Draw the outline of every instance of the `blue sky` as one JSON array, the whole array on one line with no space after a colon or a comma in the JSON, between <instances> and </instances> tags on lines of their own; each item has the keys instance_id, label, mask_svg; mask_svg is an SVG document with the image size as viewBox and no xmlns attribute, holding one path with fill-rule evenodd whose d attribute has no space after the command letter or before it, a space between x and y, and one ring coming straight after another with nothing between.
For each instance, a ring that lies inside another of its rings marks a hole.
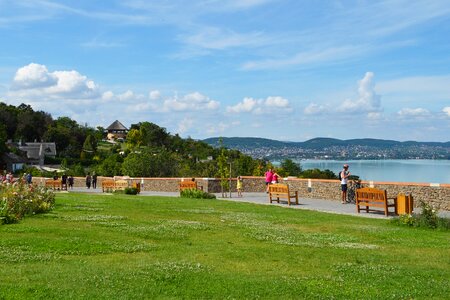
<instances>
[{"instance_id":1,"label":"blue sky","mask_svg":"<svg viewBox=\"0 0 450 300\"><path fill-rule=\"evenodd\" d=\"M384 139L430 141L450 141L450 4L448 0L406 1L394 0L388 1L214 0L162 0L144 1L136 0L104 1L0 0L0 100L9 104L29 103L35 109L51 113L53 117L68 116L83 124L106 127L117 119L127 126L142 121L154 122L174 134L199 139L216 136L249 136L295 141L302 141L316 137L331 137L345 139L368 137Z\"/></svg>"}]
</instances>

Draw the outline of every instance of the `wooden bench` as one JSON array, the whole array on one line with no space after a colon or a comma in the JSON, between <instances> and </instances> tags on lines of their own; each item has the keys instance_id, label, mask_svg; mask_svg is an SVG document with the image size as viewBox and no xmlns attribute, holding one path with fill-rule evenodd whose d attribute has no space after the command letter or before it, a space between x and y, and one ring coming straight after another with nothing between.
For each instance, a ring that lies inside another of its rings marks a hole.
<instances>
[{"instance_id":1,"label":"wooden bench","mask_svg":"<svg viewBox=\"0 0 450 300\"><path fill-rule=\"evenodd\" d=\"M179 187L180 195L182 191L188 189L197 189L203 191L203 186L199 186L198 187L197 182L190 180L186 181L182 181L179 183Z\"/></svg>"},{"instance_id":2,"label":"wooden bench","mask_svg":"<svg viewBox=\"0 0 450 300\"><path fill-rule=\"evenodd\" d=\"M45 181L45 187L50 189L57 190L61 190L62 188L62 182L63 181L59 180L50 179Z\"/></svg>"},{"instance_id":3,"label":"wooden bench","mask_svg":"<svg viewBox=\"0 0 450 300\"><path fill-rule=\"evenodd\" d=\"M114 191L115 189L115 181L113 180L103 180L102 183L102 192Z\"/></svg>"},{"instance_id":4,"label":"wooden bench","mask_svg":"<svg viewBox=\"0 0 450 300\"><path fill-rule=\"evenodd\" d=\"M129 187L128 182L129 181L123 180L118 180L116 181L115 182L115 190L125 190L125 188Z\"/></svg>"},{"instance_id":5,"label":"wooden bench","mask_svg":"<svg viewBox=\"0 0 450 300\"><path fill-rule=\"evenodd\" d=\"M291 205L291 199L295 199L295 204L299 205L298 204L298 191L292 192L289 191L289 186L285 184L269 184L269 200L271 204L273 202L271 201L276 201L280 204L280 198L282 199L286 199L288 203L288 205ZM272 199L275 198L277 199Z\"/></svg>"},{"instance_id":6,"label":"wooden bench","mask_svg":"<svg viewBox=\"0 0 450 300\"><path fill-rule=\"evenodd\" d=\"M394 207L394 212L397 216L397 207L396 198L388 198L386 190L383 190L372 188L365 187L367 188L361 188L356 190L356 202L357 212L360 214L361 206L365 206L365 209L367 213L370 211L381 211L378 209L372 209L372 207L377 208L381 208L384 212L385 216L388 216L390 207Z\"/></svg>"}]
</instances>

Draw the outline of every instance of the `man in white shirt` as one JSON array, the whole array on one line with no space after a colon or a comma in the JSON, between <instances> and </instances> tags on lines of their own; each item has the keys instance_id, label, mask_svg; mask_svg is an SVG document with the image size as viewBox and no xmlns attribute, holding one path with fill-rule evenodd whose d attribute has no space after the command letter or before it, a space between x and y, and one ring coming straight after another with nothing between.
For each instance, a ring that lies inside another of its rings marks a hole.
<instances>
[{"instance_id":1,"label":"man in white shirt","mask_svg":"<svg viewBox=\"0 0 450 300\"><path fill-rule=\"evenodd\" d=\"M342 199L341 203L344 204L347 202L347 195L348 177L350 176L350 172L348 170L349 166L346 163L343 167L343 169L340 173L341 183Z\"/></svg>"}]
</instances>

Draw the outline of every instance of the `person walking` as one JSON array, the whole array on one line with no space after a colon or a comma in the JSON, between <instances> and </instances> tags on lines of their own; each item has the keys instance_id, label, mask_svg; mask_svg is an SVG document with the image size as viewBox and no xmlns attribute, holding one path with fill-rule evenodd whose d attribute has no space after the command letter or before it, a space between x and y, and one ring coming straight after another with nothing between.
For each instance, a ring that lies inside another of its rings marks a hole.
<instances>
[{"instance_id":1,"label":"person walking","mask_svg":"<svg viewBox=\"0 0 450 300\"><path fill-rule=\"evenodd\" d=\"M97 174L94 172L92 176L92 185L93 189L96 189L97 181Z\"/></svg>"},{"instance_id":2,"label":"person walking","mask_svg":"<svg viewBox=\"0 0 450 300\"><path fill-rule=\"evenodd\" d=\"M68 185L70 189L73 189L74 182L74 178L71 174L68 178Z\"/></svg>"},{"instance_id":3,"label":"person walking","mask_svg":"<svg viewBox=\"0 0 450 300\"><path fill-rule=\"evenodd\" d=\"M348 179L349 175L350 177L350 172L348 171L349 167L349 165L344 163L343 170L340 172L339 177L341 181L341 185L342 197L341 202L342 204L346 204L347 202L347 197Z\"/></svg>"},{"instance_id":4,"label":"person walking","mask_svg":"<svg viewBox=\"0 0 450 300\"><path fill-rule=\"evenodd\" d=\"M86 177L86 185L87 189L90 189L91 185L92 178L91 177L90 173L88 173Z\"/></svg>"},{"instance_id":5,"label":"person walking","mask_svg":"<svg viewBox=\"0 0 450 300\"><path fill-rule=\"evenodd\" d=\"M67 190L67 181L68 177L66 173L64 173L61 178L61 182L62 190Z\"/></svg>"}]
</instances>

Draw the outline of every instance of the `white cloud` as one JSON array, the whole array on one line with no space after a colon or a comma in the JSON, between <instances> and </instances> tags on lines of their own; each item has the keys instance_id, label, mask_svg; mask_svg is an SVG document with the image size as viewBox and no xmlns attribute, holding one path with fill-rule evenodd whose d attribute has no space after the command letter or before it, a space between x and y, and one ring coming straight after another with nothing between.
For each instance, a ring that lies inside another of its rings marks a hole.
<instances>
[{"instance_id":1,"label":"white cloud","mask_svg":"<svg viewBox=\"0 0 450 300\"><path fill-rule=\"evenodd\" d=\"M59 71L49 72L45 65L32 63L19 69L18 69L13 80L12 88L8 96L19 97L26 99L34 99L38 98L41 100L62 99L94 99L100 96L99 88L94 82L76 71Z\"/></svg>"},{"instance_id":2,"label":"white cloud","mask_svg":"<svg viewBox=\"0 0 450 300\"><path fill-rule=\"evenodd\" d=\"M120 101L126 101L131 100L135 98L135 95L133 91L129 90L127 90L127 91L121 94L117 95L117 99Z\"/></svg>"},{"instance_id":3,"label":"white cloud","mask_svg":"<svg viewBox=\"0 0 450 300\"><path fill-rule=\"evenodd\" d=\"M178 133L183 134L189 130L193 126L194 122L194 120L190 118L185 118L179 122L178 125Z\"/></svg>"},{"instance_id":4,"label":"white cloud","mask_svg":"<svg viewBox=\"0 0 450 300\"><path fill-rule=\"evenodd\" d=\"M320 105L315 103L311 103L304 109L304 113L307 115L317 115L322 114L328 112L328 110L327 106L323 105Z\"/></svg>"},{"instance_id":5,"label":"white cloud","mask_svg":"<svg viewBox=\"0 0 450 300\"><path fill-rule=\"evenodd\" d=\"M226 108L227 112L234 113L250 112L255 108L257 104L257 100L247 97L243 99L243 101L233 106L230 106Z\"/></svg>"},{"instance_id":6,"label":"white cloud","mask_svg":"<svg viewBox=\"0 0 450 300\"><path fill-rule=\"evenodd\" d=\"M371 72L367 72L362 80L359 81L358 86L358 93L359 97L355 100L348 99L343 102L340 106L338 110L339 112L350 113L359 113L374 112L378 112L382 110L381 105L380 96L375 93L373 81L374 74Z\"/></svg>"},{"instance_id":7,"label":"white cloud","mask_svg":"<svg viewBox=\"0 0 450 300\"><path fill-rule=\"evenodd\" d=\"M428 117L431 115L429 110L422 108L404 108L397 113L400 117L406 118L410 117L415 118L419 118Z\"/></svg>"},{"instance_id":8,"label":"white cloud","mask_svg":"<svg viewBox=\"0 0 450 300\"><path fill-rule=\"evenodd\" d=\"M230 124L227 124L223 122L219 122L216 124L210 124L207 128L207 133L212 135L215 134L220 134L225 132L230 126Z\"/></svg>"},{"instance_id":9,"label":"white cloud","mask_svg":"<svg viewBox=\"0 0 450 300\"><path fill-rule=\"evenodd\" d=\"M367 115L368 119L370 120L377 121L383 119L383 114L379 112L369 112Z\"/></svg>"},{"instance_id":10,"label":"white cloud","mask_svg":"<svg viewBox=\"0 0 450 300\"><path fill-rule=\"evenodd\" d=\"M244 70L254 70L275 69L299 65L308 65L352 58L356 55L368 51L368 48L361 46L341 46L339 47L332 47L324 49L315 49L297 53L291 57L273 58L256 61L250 61L243 64L241 68Z\"/></svg>"},{"instance_id":11,"label":"white cloud","mask_svg":"<svg viewBox=\"0 0 450 300\"><path fill-rule=\"evenodd\" d=\"M446 115L450 117L450 107L444 107L442 110Z\"/></svg>"},{"instance_id":12,"label":"white cloud","mask_svg":"<svg viewBox=\"0 0 450 300\"><path fill-rule=\"evenodd\" d=\"M242 102L240 102L233 106L228 106L225 110L229 113L243 113L264 114L278 112L291 112L293 108L291 108L288 100L279 96L270 96L265 99L256 99L249 97L244 98Z\"/></svg>"},{"instance_id":13,"label":"white cloud","mask_svg":"<svg viewBox=\"0 0 450 300\"><path fill-rule=\"evenodd\" d=\"M17 70L13 80L13 88L18 90L22 89L26 89L41 88L52 86L57 84L58 79L55 74L49 73L46 66L34 63L30 63L30 64L21 68Z\"/></svg>"},{"instance_id":14,"label":"white cloud","mask_svg":"<svg viewBox=\"0 0 450 300\"><path fill-rule=\"evenodd\" d=\"M114 93L111 91L107 91L103 93L102 96L102 101L103 99L106 103L107 102L114 99Z\"/></svg>"},{"instance_id":15,"label":"white cloud","mask_svg":"<svg viewBox=\"0 0 450 300\"><path fill-rule=\"evenodd\" d=\"M176 96L172 98L168 98L163 101L162 107L162 111L168 112L171 111L190 111L213 110L217 110L221 104L217 101L213 100L206 96L198 92L194 92L181 97Z\"/></svg>"},{"instance_id":16,"label":"white cloud","mask_svg":"<svg viewBox=\"0 0 450 300\"><path fill-rule=\"evenodd\" d=\"M157 100L161 98L161 94L160 91L156 90L152 90L154 91L150 91L149 94L149 98L152 100Z\"/></svg>"}]
</instances>

